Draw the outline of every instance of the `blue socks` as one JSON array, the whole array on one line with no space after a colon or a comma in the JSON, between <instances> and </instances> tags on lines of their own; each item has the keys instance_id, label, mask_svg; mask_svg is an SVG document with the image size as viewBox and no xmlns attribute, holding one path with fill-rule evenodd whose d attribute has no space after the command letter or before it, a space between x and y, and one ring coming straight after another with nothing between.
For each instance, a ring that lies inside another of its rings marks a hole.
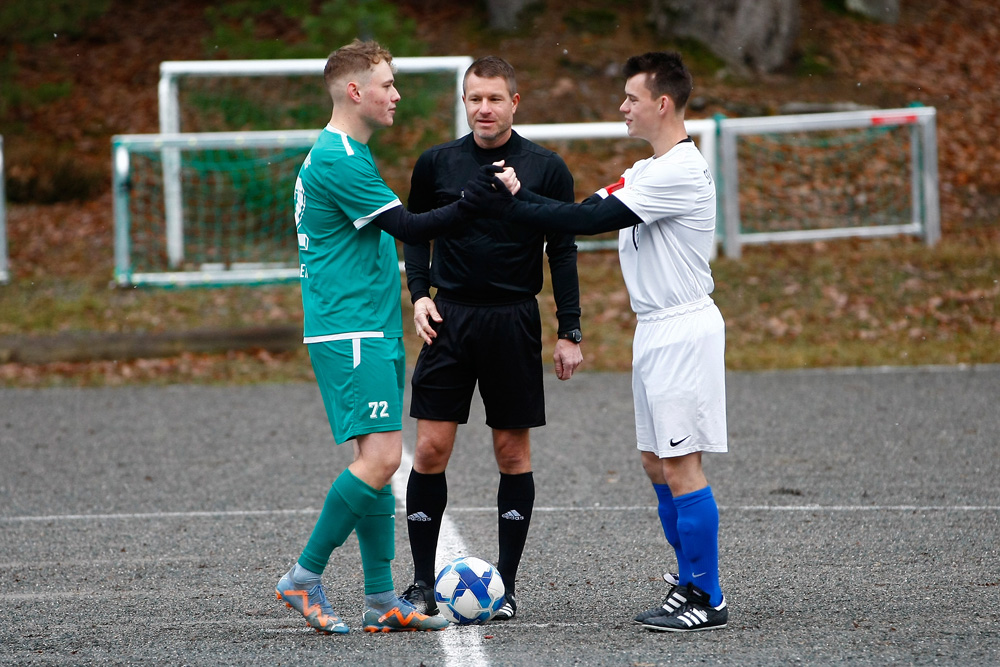
<instances>
[{"instance_id":1,"label":"blue socks","mask_svg":"<svg viewBox=\"0 0 1000 667\"><path fill-rule=\"evenodd\" d=\"M674 547L677 557L681 585L692 583L709 595L711 604L715 606L721 604L723 597L719 581L718 562L718 537L719 519L718 508L710 487L674 498L670 496L669 488L665 485L653 485L659 500L658 511L667 541Z\"/></svg>"},{"instance_id":2,"label":"blue socks","mask_svg":"<svg viewBox=\"0 0 1000 667\"><path fill-rule=\"evenodd\" d=\"M691 582L691 564L684 555L677 529L677 512L668 484L652 484L658 499L658 513L666 539L675 551L678 568L678 575L681 586Z\"/></svg>"}]
</instances>

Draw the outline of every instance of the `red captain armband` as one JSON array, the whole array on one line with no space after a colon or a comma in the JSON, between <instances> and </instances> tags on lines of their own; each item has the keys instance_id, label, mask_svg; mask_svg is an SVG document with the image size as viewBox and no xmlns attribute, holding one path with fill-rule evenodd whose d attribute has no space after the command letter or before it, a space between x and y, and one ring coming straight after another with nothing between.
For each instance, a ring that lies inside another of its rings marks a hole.
<instances>
[{"instance_id":1,"label":"red captain armband","mask_svg":"<svg viewBox=\"0 0 1000 667\"><path fill-rule=\"evenodd\" d=\"M623 188L625 185L623 176L615 183L604 187L603 189L607 195L610 195L616 191Z\"/></svg>"}]
</instances>

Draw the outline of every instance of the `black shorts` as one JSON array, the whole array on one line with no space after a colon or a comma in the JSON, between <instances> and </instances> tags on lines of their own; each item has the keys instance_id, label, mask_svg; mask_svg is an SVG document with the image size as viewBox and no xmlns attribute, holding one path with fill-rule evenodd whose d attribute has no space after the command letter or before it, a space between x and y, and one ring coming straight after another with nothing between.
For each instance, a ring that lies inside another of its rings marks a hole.
<instances>
[{"instance_id":1,"label":"black shorts","mask_svg":"<svg viewBox=\"0 0 1000 667\"><path fill-rule=\"evenodd\" d=\"M545 414L541 356L541 326L538 305L534 299L502 306L472 306L438 298L434 302L444 321L432 324L438 335L432 345L424 345L418 357L412 379L411 418L467 423L473 394L477 383L485 406L487 426L496 429L517 429L545 425Z\"/></svg>"}]
</instances>

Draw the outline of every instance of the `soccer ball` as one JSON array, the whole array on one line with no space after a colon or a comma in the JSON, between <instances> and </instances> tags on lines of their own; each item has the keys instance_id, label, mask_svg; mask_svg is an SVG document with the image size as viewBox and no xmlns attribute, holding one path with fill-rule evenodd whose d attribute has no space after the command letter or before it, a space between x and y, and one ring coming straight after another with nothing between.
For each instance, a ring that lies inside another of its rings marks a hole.
<instances>
[{"instance_id":1,"label":"soccer ball","mask_svg":"<svg viewBox=\"0 0 1000 667\"><path fill-rule=\"evenodd\" d=\"M443 615L452 622L461 625L480 624L490 620L503 603L505 594L505 586L499 573L490 563L475 557L461 557L452 561L443 568L437 576L434 588L435 599Z\"/></svg>"}]
</instances>

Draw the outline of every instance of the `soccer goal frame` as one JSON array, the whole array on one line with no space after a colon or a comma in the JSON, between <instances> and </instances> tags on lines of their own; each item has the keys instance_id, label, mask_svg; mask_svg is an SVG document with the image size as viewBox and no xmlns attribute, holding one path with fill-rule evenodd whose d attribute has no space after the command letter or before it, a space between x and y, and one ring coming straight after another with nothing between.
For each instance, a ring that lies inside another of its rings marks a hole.
<instances>
[{"instance_id":1,"label":"soccer goal frame","mask_svg":"<svg viewBox=\"0 0 1000 667\"><path fill-rule=\"evenodd\" d=\"M852 237L875 237L908 234L922 236L928 245L934 246L940 239L940 210L938 190L938 166L936 128L936 110L931 107L912 107L896 109L733 119L722 119L719 123L719 143L723 197L724 245L726 257L740 258L743 245L837 239ZM741 224L738 141L740 135L767 134L898 126L908 126L910 142L910 185L911 191L910 222L903 224L810 229L800 223L800 229L745 233Z\"/></svg>"},{"instance_id":2,"label":"soccer goal frame","mask_svg":"<svg viewBox=\"0 0 1000 667\"><path fill-rule=\"evenodd\" d=\"M152 152L161 155L164 162L169 158L177 161L177 189L181 188L181 154L185 151L225 150L263 148L302 148L303 156L315 142L321 130L192 133L119 135L112 138L115 280L118 285L184 286L216 286L240 284L259 284L293 280L299 277L292 243L287 261L222 265L211 263L202 265L195 271L170 264L162 270L146 271L136 270L132 258L133 228L130 202L132 194L132 155L137 152ZM167 238L167 244L178 242L176 238ZM165 211L165 224L171 224ZM163 173L165 191L167 174ZM289 231L292 224L289 217Z\"/></svg>"},{"instance_id":3,"label":"soccer goal frame","mask_svg":"<svg viewBox=\"0 0 1000 667\"><path fill-rule=\"evenodd\" d=\"M191 61L166 61L161 63L158 89L160 134L175 134L181 132L181 120L178 81L186 77L256 77L301 76L322 77L327 59L302 59ZM170 266L179 266L184 260L183 201L181 183L181 164L177 147L165 145L163 155L164 201L167 224L167 246ZM466 133L463 94L464 73L473 62L470 56L446 56L442 57L397 57L392 60L398 73L421 73L450 72L454 74L454 132L456 138Z\"/></svg>"}]
</instances>

